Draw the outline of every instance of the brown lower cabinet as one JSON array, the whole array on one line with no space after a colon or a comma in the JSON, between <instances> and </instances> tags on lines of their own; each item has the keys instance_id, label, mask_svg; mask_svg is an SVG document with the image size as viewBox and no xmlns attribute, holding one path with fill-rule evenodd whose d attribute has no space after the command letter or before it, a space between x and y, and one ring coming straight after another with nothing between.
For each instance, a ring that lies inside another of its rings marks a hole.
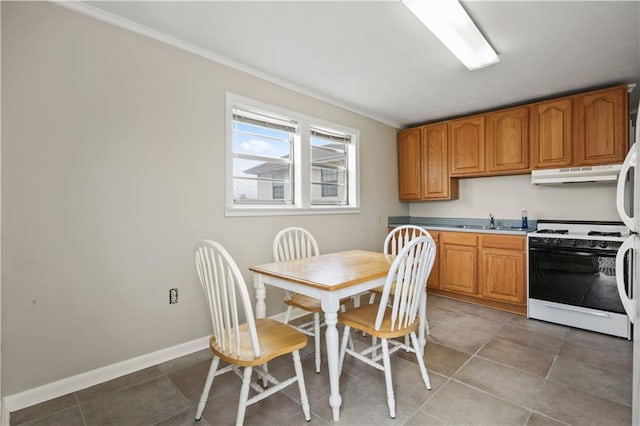
<instances>
[{"instance_id":1,"label":"brown lower cabinet","mask_svg":"<svg viewBox=\"0 0 640 426\"><path fill-rule=\"evenodd\" d=\"M441 231L429 231L438 244L436 261L427 285L429 293L483 305L515 313L526 314L525 236Z\"/></svg>"}]
</instances>

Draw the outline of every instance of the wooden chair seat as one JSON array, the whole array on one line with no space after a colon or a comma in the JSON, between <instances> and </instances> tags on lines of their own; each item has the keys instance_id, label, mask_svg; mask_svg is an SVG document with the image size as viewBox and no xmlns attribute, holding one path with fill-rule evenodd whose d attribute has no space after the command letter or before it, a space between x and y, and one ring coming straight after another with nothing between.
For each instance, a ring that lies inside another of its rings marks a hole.
<instances>
[{"instance_id":1,"label":"wooden chair seat","mask_svg":"<svg viewBox=\"0 0 640 426\"><path fill-rule=\"evenodd\" d=\"M307 344L307 336L291 327L278 321L270 319L256 319L255 324L258 336L261 352L259 357L255 356L253 347L251 340L249 328L247 323L240 325L240 348L238 354L231 354L227 351L223 351L213 335L210 340L210 346L213 353L228 363L244 367L262 365L279 356L304 348ZM235 330L230 330L231 336L230 341L236 341L236 337Z\"/></svg>"},{"instance_id":2,"label":"wooden chair seat","mask_svg":"<svg viewBox=\"0 0 640 426\"><path fill-rule=\"evenodd\" d=\"M350 327L367 333L374 337L387 339L391 339L407 335L417 330L419 323L419 319L416 319L412 324L407 327L401 328L391 329L391 308L387 306L382 324L379 330L375 330L374 326L379 307L379 303L375 303L362 306L358 308L352 309L338 315L339 322Z\"/></svg>"}]
</instances>

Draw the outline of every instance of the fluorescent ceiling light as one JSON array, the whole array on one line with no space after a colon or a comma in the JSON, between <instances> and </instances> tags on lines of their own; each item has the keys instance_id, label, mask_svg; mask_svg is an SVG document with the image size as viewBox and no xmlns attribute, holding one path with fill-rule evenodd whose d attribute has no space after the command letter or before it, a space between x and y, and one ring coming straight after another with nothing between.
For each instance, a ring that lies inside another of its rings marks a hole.
<instances>
[{"instance_id":1,"label":"fluorescent ceiling light","mask_svg":"<svg viewBox=\"0 0 640 426\"><path fill-rule=\"evenodd\" d=\"M461 5L458 0L403 0L404 5L425 24L424 25L470 70L476 70L499 62L499 57L483 36Z\"/></svg>"}]
</instances>

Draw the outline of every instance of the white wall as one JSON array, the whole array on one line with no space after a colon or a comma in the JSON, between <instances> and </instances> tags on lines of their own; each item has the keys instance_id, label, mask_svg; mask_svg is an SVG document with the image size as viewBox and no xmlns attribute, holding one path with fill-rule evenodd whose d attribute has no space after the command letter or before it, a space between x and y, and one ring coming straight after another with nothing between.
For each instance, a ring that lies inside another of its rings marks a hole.
<instances>
[{"instance_id":1,"label":"white wall","mask_svg":"<svg viewBox=\"0 0 640 426\"><path fill-rule=\"evenodd\" d=\"M410 203L410 215L420 217L488 218L491 212L498 219L520 219L522 208L526 208L530 219L596 220L611 221L620 221L615 205L615 196L616 188L614 184L569 184L557 186L539 186L530 184L531 176L524 175L461 179L459 199L451 201L437 201Z\"/></svg>"},{"instance_id":2,"label":"white wall","mask_svg":"<svg viewBox=\"0 0 640 426\"><path fill-rule=\"evenodd\" d=\"M101 22L50 3L2 2L2 290L2 391L7 395L204 336L209 332L208 320L195 274L192 251L196 240L208 236L220 241L234 257L251 285L249 265L271 261L271 240L278 230L289 225L302 225L316 235L322 252L354 248L379 249L386 232L386 216L407 215L409 207L398 202L396 159L396 129L134 33ZM225 138L224 118L225 90L360 130L361 214L246 218L224 216ZM268 291L267 315L282 311L280 291ZM168 306L168 288L179 288L179 304Z\"/></svg>"}]
</instances>

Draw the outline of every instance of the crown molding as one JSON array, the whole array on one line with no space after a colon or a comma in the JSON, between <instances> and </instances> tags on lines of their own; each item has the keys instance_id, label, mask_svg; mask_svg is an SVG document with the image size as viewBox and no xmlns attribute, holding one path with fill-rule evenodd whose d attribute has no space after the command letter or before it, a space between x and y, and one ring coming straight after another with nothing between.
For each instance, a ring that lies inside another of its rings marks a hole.
<instances>
[{"instance_id":1,"label":"crown molding","mask_svg":"<svg viewBox=\"0 0 640 426\"><path fill-rule=\"evenodd\" d=\"M256 69L242 64L208 50L165 33L103 10L80 1L50 0L55 4L76 12L81 13L96 19L142 35L229 67L278 85L285 88L347 110L398 129L404 127L400 124L376 115L372 113L344 103L316 92L280 79Z\"/></svg>"}]
</instances>

